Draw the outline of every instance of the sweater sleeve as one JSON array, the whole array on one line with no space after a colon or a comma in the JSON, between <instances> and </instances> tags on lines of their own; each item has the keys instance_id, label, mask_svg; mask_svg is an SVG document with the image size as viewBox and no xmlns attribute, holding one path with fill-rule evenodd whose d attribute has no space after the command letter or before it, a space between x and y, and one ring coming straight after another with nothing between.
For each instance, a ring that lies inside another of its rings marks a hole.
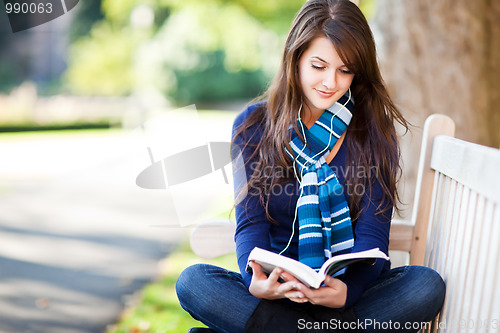
<instances>
[{"instance_id":1,"label":"sweater sleeve","mask_svg":"<svg viewBox=\"0 0 500 333\"><path fill-rule=\"evenodd\" d=\"M258 125L255 125L233 140L233 172L236 204L235 205L235 215L237 225L235 235L236 251L238 264L245 286L249 287L251 280L251 274L246 271L247 262L249 254L254 247L259 247L264 249L271 250L269 235L270 235L270 223L267 218L264 208L260 202L258 193L250 191L247 193L247 183L255 169L256 158L251 158L256 146L259 142L261 137L261 133ZM233 138L236 130L257 106L253 105L244 110L236 119L233 126ZM240 154L240 158L235 157Z\"/></svg>"},{"instance_id":2,"label":"sweater sleeve","mask_svg":"<svg viewBox=\"0 0 500 333\"><path fill-rule=\"evenodd\" d=\"M363 210L361 215L358 219L354 230L355 236L354 246L351 252L358 252L374 248L378 248L387 255L388 253L389 235L393 206L382 213L376 214L377 208L381 203L382 207L386 207L387 202L382 201L383 193L382 187L378 179L366 192L362 201ZM357 302L368 285L376 280L380 275L382 271L390 265L388 261L381 259L377 259L376 263L372 265L361 264L351 265L341 279L347 284L347 296L346 303L343 309L347 308Z\"/></svg>"}]
</instances>

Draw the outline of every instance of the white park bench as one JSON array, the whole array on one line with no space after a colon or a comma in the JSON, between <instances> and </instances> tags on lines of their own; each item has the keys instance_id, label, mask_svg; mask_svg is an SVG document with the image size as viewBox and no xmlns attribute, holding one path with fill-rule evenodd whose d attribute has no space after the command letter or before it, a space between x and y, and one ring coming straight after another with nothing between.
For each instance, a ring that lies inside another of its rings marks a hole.
<instances>
[{"instance_id":1,"label":"white park bench","mask_svg":"<svg viewBox=\"0 0 500 333\"><path fill-rule=\"evenodd\" d=\"M428 266L439 272L445 281L447 288L444 306L428 332L500 332L500 151L454 138L455 124L448 116L434 114L425 121L418 172L412 221L408 222L393 220L391 229L389 249L408 252L410 264ZM190 236L191 249L200 257L212 258L235 251L234 235L236 222L228 220L208 220L197 225Z\"/></svg>"}]
</instances>

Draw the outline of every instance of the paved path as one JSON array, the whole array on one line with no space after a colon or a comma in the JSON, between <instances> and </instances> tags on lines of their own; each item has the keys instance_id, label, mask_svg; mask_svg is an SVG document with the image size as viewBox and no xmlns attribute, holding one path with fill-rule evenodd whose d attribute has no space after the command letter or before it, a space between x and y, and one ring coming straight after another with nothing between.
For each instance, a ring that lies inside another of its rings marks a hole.
<instances>
[{"instance_id":1,"label":"paved path","mask_svg":"<svg viewBox=\"0 0 500 333\"><path fill-rule=\"evenodd\" d=\"M171 201L165 191L144 190L135 186L135 177L149 162L148 152L128 135L114 132L88 135L36 135L30 139L21 139L10 136L0 136L0 332L102 332L108 324L115 322L130 295L158 274L158 262L180 241L184 240L188 230L177 226Z\"/></svg>"}]
</instances>

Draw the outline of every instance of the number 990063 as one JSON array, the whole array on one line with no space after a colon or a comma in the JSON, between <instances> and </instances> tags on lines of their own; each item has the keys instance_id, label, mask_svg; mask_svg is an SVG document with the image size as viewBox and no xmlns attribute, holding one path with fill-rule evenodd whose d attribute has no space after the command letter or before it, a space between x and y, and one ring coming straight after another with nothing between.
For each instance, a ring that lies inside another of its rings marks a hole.
<instances>
[{"instance_id":1,"label":"number 990063","mask_svg":"<svg viewBox=\"0 0 500 333\"><path fill-rule=\"evenodd\" d=\"M19 3L6 3L5 7L7 14L37 14L35 13L41 14L45 13L50 14L53 10L52 3Z\"/></svg>"}]
</instances>

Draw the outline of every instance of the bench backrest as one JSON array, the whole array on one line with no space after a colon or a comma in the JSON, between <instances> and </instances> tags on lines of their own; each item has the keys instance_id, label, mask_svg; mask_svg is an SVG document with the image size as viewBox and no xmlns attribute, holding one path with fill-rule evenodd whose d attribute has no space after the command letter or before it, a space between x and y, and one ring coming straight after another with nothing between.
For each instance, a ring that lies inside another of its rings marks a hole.
<instances>
[{"instance_id":1,"label":"bench backrest","mask_svg":"<svg viewBox=\"0 0 500 333\"><path fill-rule=\"evenodd\" d=\"M500 150L486 147L444 136L437 136L434 141L430 166L434 173L434 177L429 214L429 226L424 264L440 273L447 285L445 303L433 331L446 332L500 332L500 175Z\"/></svg>"}]
</instances>

